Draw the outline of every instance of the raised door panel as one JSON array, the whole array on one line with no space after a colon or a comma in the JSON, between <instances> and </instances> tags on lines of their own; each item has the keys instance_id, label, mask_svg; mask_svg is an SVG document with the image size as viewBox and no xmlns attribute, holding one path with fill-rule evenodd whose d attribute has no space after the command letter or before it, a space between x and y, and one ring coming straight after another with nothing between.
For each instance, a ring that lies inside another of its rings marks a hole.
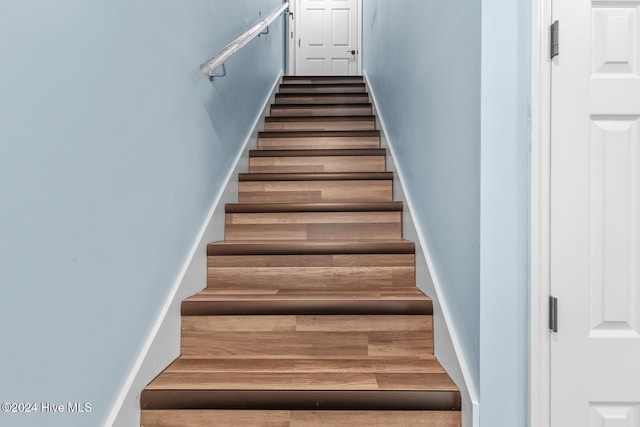
<instances>
[{"instance_id":1,"label":"raised door panel","mask_svg":"<svg viewBox=\"0 0 640 427\"><path fill-rule=\"evenodd\" d=\"M297 8L298 22L296 26L296 75L356 75L358 70L357 59L359 42L358 27L358 0L299 0Z\"/></svg>"}]
</instances>

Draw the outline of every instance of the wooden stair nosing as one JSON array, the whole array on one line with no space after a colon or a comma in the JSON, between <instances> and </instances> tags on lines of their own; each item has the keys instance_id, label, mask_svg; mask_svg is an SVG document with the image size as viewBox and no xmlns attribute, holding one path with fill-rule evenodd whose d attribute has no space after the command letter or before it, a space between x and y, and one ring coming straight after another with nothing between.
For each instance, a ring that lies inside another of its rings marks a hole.
<instances>
[{"instance_id":1,"label":"wooden stair nosing","mask_svg":"<svg viewBox=\"0 0 640 427\"><path fill-rule=\"evenodd\" d=\"M294 94L303 95L326 94L369 94L364 84L355 85L351 84L324 84L320 85L310 84L281 84L277 93L278 94Z\"/></svg>"},{"instance_id":2,"label":"wooden stair nosing","mask_svg":"<svg viewBox=\"0 0 640 427\"><path fill-rule=\"evenodd\" d=\"M235 242L225 241L210 243L207 247L207 256L226 255L300 255L343 254L415 254L415 246L414 242L404 240L400 241L333 241L269 241L255 242L239 241Z\"/></svg>"},{"instance_id":3,"label":"wooden stair nosing","mask_svg":"<svg viewBox=\"0 0 640 427\"><path fill-rule=\"evenodd\" d=\"M389 180L393 180L393 172L327 172L323 173L242 173L238 174L238 178L239 182L268 181L357 181L364 180L368 181Z\"/></svg>"},{"instance_id":4,"label":"wooden stair nosing","mask_svg":"<svg viewBox=\"0 0 640 427\"><path fill-rule=\"evenodd\" d=\"M326 76L318 75L300 76L302 75L294 76L288 75L283 77L282 82L293 83L297 83L309 81L314 81L316 82L311 84L321 84L317 82L324 82L333 83L337 81L345 81L363 83L364 79L362 75L352 76Z\"/></svg>"},{"instance_id":5,"label":"wooden stair nosing","mask_svg":"<svg viewBox=\"0 0 640 427\"><path fill-rule=\"evenodd\" d=\"M335 87L336 89L341 88L366 88L366 84L362 81L356 81L358 82L342 83L335 82L331 83L296 83L286 82L280 83L279 87L288 89L301 88L320 88Z\"/></svg>"},{"instance_id":6,"label":"wooden stair nosing","mask_svg":"<svg viewBox=\"0 0 640 427\"><path fill-rule=\"evenodd\" d=\"M285 83L280 85L277 93L286 94L338 94L351 93L368 94L367 87L363 84L344 83L324 84L291 84Z\"/></svg>"},{"instance_id":7,"label":"wooden stair nosing","mask_svg":"<svg viewBox=\"0 0 640 427\"><path fill-rule=\"evenodd\" d=\"M377 212L403 211L403 202L399 201L392 202L362 202L358 203L346 202L295 203L231 203L225 205L225 213L264 213L287 212L368 212L372 211Z\"/></svg>"},{"instance_id":8,"label":"wooden stair nosing","mask_svg":"<svg viewBox=\"0 0 640 427\"><path fill-rule=\"evenodd\" d=\"M275 96L277 98L290 98L303 97L324 98L347 97L360 98L364 97L368 97L368 92L346 92L344 93L276 93Z\"/></svg>"},{"instance_id":9,"label":"wooden stair nosing","mask_svg":"<svg viewBox=\"0 0 640 427\"><path fill-rule=\"evenodd\" d=\"M288 104L287 100L302 98L308 98L306 103L313 104L317 102L325 105L364 104L370 103L368 92L356 92L334 93L301 93L289 92L287 93L277 93L275 96L275 102L279 104ZM326 102L324 101L338 99L343 98L346 100L337 100L334 102ZM292 104L299 104L301 103L296 101Z\"/></svg>"},{"instance_id":10,"label":"wooden stair nosing","mask_svg":"<svg viewBox=\"0 0 640 427\"><path fill-rule=\"evenodd\" d=\"M294 116L370 116L372 112L372 104L362 103L360 104L272 104L271 109L271 115L283 117Z\"/></svg>"},{"instance_id":11,"label":"wooden stair nosing","mask_svg":"<svg viewBox=\"0 0 640 427\"><path fill-rule=\"evenodd\" d=\"M461 399L458 391L425 390L416 391L412 390L375 391L365 390L348 391L343 390L153 390L145 389L141 396L141 409L283 409L302 410L306 409L327 410L440 410L461 411Z\"/></svg>"},{"instance_id":12,"label":"wooden stair nosing","mask_svg":"<svg viewBox=\"0 0 640 427\"><path fill-rule=\"evenodd\" d=\"M335 131L331 130L329 131L264 131L258 133L258 138L296 138L319 137L380 137L380 130L357 130Z\"/></svg>"},{"instance_id":13,"label":"wooden stair nosing","mask_svg":"<svg viewBox=\"0 0 640 427\"><path fill-rule=\"evenodd\" d=\"M361 149L309 149L287 150L272 150L266 149L254 150L250 150L249 157L333 157L369 156L386 156L386 149L382 148L374 149L365 148Z\"/></svg>"},{"instance_id":14,"label":"wooden stair nosing","mask_svg":"<svg viewBox=\"0 0 640 427\"><path fill-rule=\"evenodd\" d=\"M350 108L359 109L364 107L367 108L371 108L372 104L369 102L364 102L362 103L346 103L324 104L272 104L270 109L335 109L340 108L338 109Z\"/></svg>"},{"instance_id":15,"label":"wooden stair nosing","mask_svg":"<svg viewBox=\"0 0 640 427\"><path fill-rule=\"evenodd\" d=\"M213 315L344 315L348 314L359 315L433 315L433 309L431 299L419 300L324 300L320 299L314 300L303 300L239 301L210 301L184 300L181 307L181 315L186 316Z\"/></svg>"},{"instance_id":16,"label":"wooden stair nosing","mask_svg":"<svg viewBox=\"0 0 640 427\"><path fill-rule=\"evenodd\" d=\"M323 121L342 122L362 121L371 122L375 122L375 116L371 115L363 115L359 116L271 116L265 117L265 122L319 122Z\"/></svg>"},{"instance_id":17,"label":"wooden stair nosing","mask_svg":"<svg viewBox=\"0 0 640 427\"><path fill-rule=\"evenodd\" d=\"M363 75L330 75L312 74L307 75L283 75L283 80L293 80L318 79L327 79L331 80L344 79L363 80Z\"/></svg>"}]
</instances>

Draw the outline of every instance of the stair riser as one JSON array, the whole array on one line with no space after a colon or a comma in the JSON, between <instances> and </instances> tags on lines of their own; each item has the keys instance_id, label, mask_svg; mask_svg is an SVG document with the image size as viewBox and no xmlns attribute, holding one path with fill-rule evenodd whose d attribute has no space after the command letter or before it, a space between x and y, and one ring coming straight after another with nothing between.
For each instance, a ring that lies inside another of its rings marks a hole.
<instances>
[{"instance_id":1,"label":"stair riser","mask_svg":"<svg viewBox=\"0 0 640 427\"><path fill-rule=\"evenodd\" d=\"M405 254L353 255L259 255L208 256L208 286L247 286L253 288L277 288L285 284L288 288L299 289L311 288L324 289L337 289L352 288L377 290L383 286L404 287L415 287L415 272L414 255Z\"/></svg>"},{"instance_id":2,"label":"stair riser","mask_svg":"<svg viewBox=\"0 0 640 427\"><path fill-rule=\"evenodd\" d=\"M320 240L324 239L335 240L353 239L357 240L402 239L402 217L400 212L327 212L315 213L242 213L226 214L225 223L225 240Z\"/></svg>"},{"instance_id":3,"label":"stair riser","mask_svg":"<svg viewBox=\"0 0 640 427\"><path fill-rule=\"evenodd\" d=\"M294 116L368 116L372 114L372 109L370 105L365 104L361 106L341 106L327 107L315 105L309 106L302 105L298 106L292 106L274 105L271 109L271 116L277 117Z\"/></svg>"},{"instance_id":4,"label":"stair riser","mask_svg":"<svg viewBox=\"0 0 640 427\"><path fill-rule=\"evenodd\" d=\"M301 173L324 172L384 172L386 169L386 160L384 156L307 156L303 157L255 157L250 159L249 166L249 171L253 173Z\"/></svg>"},{"instance_id":5,"label":"stair riser","mask_svg":"<svg viewBox=\"0 0 640 427\"><path fill-rule=\"evenodd\" d=\"M238 203L272 203L276 202L287 203L310 202L389 202L393 200L393 189L392 180L345 180L341 181L247 181L239 182L238 189Z\"/></svg>"},{"instance_id":6,"label":"stair riser","mask_svg":"<svg viewBox=\"0 0 640 427\"><path fill-rule=\"evenodd\" d=\"M380 138L377 136L357 136L353 137L347 136L342 137L338 136L319 136L317 137L260 137L258 140L258 149L277 150L310 149L359 149L380 148Z\"/></svg>"},{"instance_id":7,"label":"stair riser","mask_svg":"<svg viewBox=\"0 0 640 427\"><path fill-rule=\"evenodd\" d=\"M366 360L367 357L407 357L417 354L433 354L432 335L425 333L353 333L349 332L333 333L310 332L306 333L257 333L253 332L231 333L183 332L181 357L186 358L232 357L241 358L343 358L358 358Z\"/></svg>"},{"instance_id":8,"label":"stair riser","mask_svg":"<svg viewBox=\"0 0 640 427\"><path fill-rule=\"evenodd\" d=\"M348 96L336 94L282 94L276 95L275 102L277 104L297 104L306 105L329 104L343 104L366 103L370 102L367 94L353 94Z\"/></svg>"},{"instance_id":9,"label":"stair riser","mask_svg":"<svg viewBox=\"0 0 640 427\"><path fill-rule=\"evenodd\" d=\"M246 410L142 410L141 427L201 427L205 425L221 427L254 426L287 427L353 426L386 427L390 426L403 427L461 427L461 413L455 411L336 411Z\"/></svg>"},{"instance_id":10,"label":"stair riser","mask_svg":"<svg viewBox=\"0 0 640 427\"><path fill-rule=\"evenodd\" d=\"M288 409L301 410L432 410L438 411L453 410L459 411L462 405L458 391L403 391L394 391L308 390L303 391L295 390L201 390L145 390L141 397L141 405L143 409L161 409L165 408L178 409L267 409L284 410ZM398 424L392 423L394 427Z\"/></svg>"},{"instance_id":11,"label":"stair riser","mask_svg":"<svg viewBox=\"0 0 640 427\"><path fill-rule=\"evenodd\" d=\"M255 301L199 301L191 299L182 303L181 310L183 315L314 315L340 315L345 314L360 315L432 314L432 306L431 301L395 301L391 300L382 302L367 300L346 300L302 301L293 299L286 301L265 300L259 299Z\"/></svg>"},{"instance_id":12,"label":"stair riser","mask_svg":"<svg viewBox=\"0 0 640 427\"><path fill-rule=\"evenodd\" d=\"M282 410L278 411L242 410L214 410L148 410L142 411L141 427L201 427L205 425L223 427L252 426L285 427L355 426L382 427L394 426L399 427L462 427L461 413L457 411L296 411Z\"/></svg>"},{"instance_id":13,"label":"stair riser","mask_svg":"<svg viewBox=\"0 0 640 427\"><path fill-rule=\"evenodd\" d=\"M264 127L264 131L328 131L375 130L375 122L362 120L344 121L335 121L327 120L325 121L282 121L278 122L270 121L266 121Z\"/></svg>"},{"instance_id":14,"label":"stair riser","mask_svg":"<svg viewBox=\"0 0 640 427\"><path fill-rule=\"evenodd\" d=\"M353 358L404 357L416 354L433 354L432 316L408 316L396 315L392 316L182 316L181 358L202 358L219 357L242 358L268 358L299 359L320 357L330 359Z\"/></svg>"}]
</instances>

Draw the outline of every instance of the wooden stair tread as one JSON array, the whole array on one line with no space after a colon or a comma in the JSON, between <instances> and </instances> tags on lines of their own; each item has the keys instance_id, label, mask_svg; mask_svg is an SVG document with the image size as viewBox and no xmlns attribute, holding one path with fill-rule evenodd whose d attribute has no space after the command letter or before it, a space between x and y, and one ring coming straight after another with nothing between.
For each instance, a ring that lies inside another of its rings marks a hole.
<instances>
[{"instance_id":1,"label":"wooden stair tread","mask_svg":"<svg viewBox=\"0 0 640 427\"><path fill-rule=\"evenodd\" d=\"M391 202L358 202L354 203L350 202L290 203L233 203L225 205L225 213L256 213L289 212L377 212L385 211L386 212L403 211L403 203L398 201Z\"/></svg>"},{"instance_id":2,"label":"wooden stair tread","mask_svg":"<svg viewBox=\"0 0 640 427\"><path fill-rule=\"evenodd\" d=\"M348 130L346 131L273 131L259 132L258 137L261 138L301 138L324 137L380 137L380 130Z\"/></svg>"},{"instance_id":3,"label":"wooden stair tread","mask_svg":"<svg viewBox=\"0 0 640 427\"><path fill-rule=\"evenodd\" d=\"M230 286L210 288L206 288L188 299L200 297L215 299L236 298L240 299L247 298L277 298L299 300L322 298L327 299L349 299L353 298L394 300L399 299L415 299L419 300L430 299L416 287L382 286L363 288L354 287L331 289L317 287L299 288L281 284L273 287Z\"/></svg>"},{"instance_id":4,"label":"wooden stair tread","mask_svg":"<svg viewBox=\"0 0 640 427\"><path fill-rule=\"evenodd\" d=\"M325 172L321 173L241 173L237 175L240 182L249 181L344 181L367 180L389 180L393 179L393 172Z\"/></svg>"},{"instance_id":5,"label":"wooden stair tread","mask_svg":"<svg viewBox=\"0 0 640 427\"><path fill-rule=\"evenodd\" d=\"M409 288L389 287L384 290L360 289L323 289L319 288L310 290L295 288L249 289L243 288L241 292L231 287L226 288L208 288L189 298L185 301L225 301L248 300L265 301L278 300L302 301L319 299L328 300L360 300L375 301L379 300L384 301L406 300L429 301L429 298L416 288Z\"/></svg>"},{"instance_id":6,"label":"wooden stair tread","mask_svg":"<svg viewBox=\"0 0 640 427\"><path fill-rule=\"evenodd\" d=\"M254 241L230 241L226 240L208 244L207 251L208 256L219 255L284 255L289 254L293 255L316 254L415 254L415 245L412 241L402 240L358 241L340 241L336 240L328 241Z\"/></svg>"},{"instance_id":7,"label":"wooden stair tread","mask_svg":"<svg viewBox=\"0 0 640 427\"><path fill-rule=\"evenodd\" d=\"M178 358L163 372L166 373L243 373L321 373L367 373L390 374L442 374L446 372L433 355L426 355L419 358L399 358L345 359L330 360L326 359L206 359Z\"/></svg>"},{"instance_id":8,"label":"wooden stair tread","mask_svg":"<svg viewBox=\"0 0 640 427\"><path fill-rule=\"evenodd\" d=\"M170 400L170 408L180 408L234 407L240 403L245 408L274 408L274 404L283 408L333 409L338 408L365 409L425 409L460 410L460 395L457 387L434 357L430 356L417 358L372 358L365 361L356 359L291 359L287 360L261 359L195 359L179 358L152 382L142 394L143 408L163 408L163 400Z\"/></svg>"},{"instance_id":9,"label":"wooden stair tread","mask_svg":"<svg viewBox=\"0 0 640 427\"><path fill-rule=\"evenodd\" d=\"M386 149L383 148L373 149L362 148L364 149L309 149L287 150L268 150L264 149L258 150L250 150L249 157L297 157L330 156L334 157L343 156L386 156Z\"/></svg>"},{"instance_id":10,"label":"wooden stair tread","mask_svg":"<svg viewBox=\"0 0 640 427\"><path fill-rule=\"evenodd\" d=\"M403 427L461 427L461 417L459 411L404 411L400 410L390 411L369 410L353 411L344 410L340 411L322 410L318 411L310 410L306 411L300 410L143 410L141 420L142 427L198 427L207 426L226 427L249 426L278 427L311 427L332 426Z\"/></svg>"},{"instance_id":11,"label":"wooden stair tread","mask_svg":"<svg viewBox=\"0 0 640 427\"><path fill-rule=\"evenodd\" d=\"M357 391L364 390L451 391L458 391L457 387L446 373L385 373L365 372L351 373L341 372L337 373L327 372L299 373L293 372L251 372L235 371L230 373L226 372L165 372L148 385L148 390L213 390L217 389L224 390L352 390Z\"/></svg>"}]
</instances>

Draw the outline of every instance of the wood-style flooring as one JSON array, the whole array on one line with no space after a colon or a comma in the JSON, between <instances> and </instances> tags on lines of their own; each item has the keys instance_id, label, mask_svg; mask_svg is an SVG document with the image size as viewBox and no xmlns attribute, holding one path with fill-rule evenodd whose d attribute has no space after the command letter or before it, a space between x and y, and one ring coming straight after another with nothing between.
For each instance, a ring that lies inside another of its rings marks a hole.
<instances>
[{"instance_id":1,"label":"wood-style flooring","mask_svg":"<svg viewBox=\"0 0 640 427\"><path fill-rule=\"evenodd\" d=\"M387 152L382 148L366 86L361 77L285 77L258 138L257 149L250 151L249 170L239 175L237 202L225 206L225 240L208 245L206 288L182 302L181 355L145 388L141 396L141 426L395 426L461 427L461 402L459 390L434 356L433 302L415 286L415 243L402 239L403 205L393 199L393 174L386 171Z\"/></svg>"}]
</instances>

